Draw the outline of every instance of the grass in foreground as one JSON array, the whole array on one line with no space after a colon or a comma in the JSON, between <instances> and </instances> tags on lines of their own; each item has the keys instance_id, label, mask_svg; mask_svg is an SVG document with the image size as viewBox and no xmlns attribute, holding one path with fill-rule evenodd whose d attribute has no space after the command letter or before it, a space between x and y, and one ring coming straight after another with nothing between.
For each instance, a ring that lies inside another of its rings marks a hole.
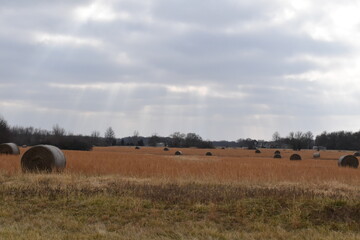
<instances>
[{"instance_id":1,"label":"grass in foreground","mask_svg":"<svg viewBox=\"0 0 360 240\"><path fill-rule=\"evenodd\" d=\"M63 175L15 175L9 176L2 174L0 178L0 239L360 239L360 206L358 189L348 186L326 185L318 186L286 184L249 185L243 184L214 184L197 182L127 179L115 176L93 177L67 174Z\"/></svg>"}]
</instances>

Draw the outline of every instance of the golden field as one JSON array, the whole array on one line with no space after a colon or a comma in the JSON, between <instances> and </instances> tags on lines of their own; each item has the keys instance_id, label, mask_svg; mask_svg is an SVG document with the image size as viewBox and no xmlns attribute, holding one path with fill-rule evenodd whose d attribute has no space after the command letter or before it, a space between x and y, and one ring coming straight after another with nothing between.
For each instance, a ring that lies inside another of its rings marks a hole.
<instances>
[{"instance_id":1,"label":"golden field","mask_svg":"<svg viewBox=\"0 0 360 240\"><path fill-rule=\"evenodd\" d=\"M274 149L262 149L259 155L252 150L236 149L170 149L169 153L160 148L144 147L138 150L133 147L96 147L91 152L71 151L64 151L67 161L65 172L60 174L22 174L20 166L21 155L27 150L23 148L20 156L12 156L0 155L0 239L112 239L133 240L137 239L152 240L178 239L183 240L216 240L309 239L360 239L360 169L338 168L337 161L340 156L354 153L341 151L321 151L321 159L312 159L314 151L304 150L297 152L304 159L300 161L289 161L292 150L281 150L282 159L273 159ZM180 156L173 155L176 150L181 150L184 155ZM211 151L215 156L205 156L206 151Z\"/></svg>"},{"instance_id":2,"label":"golden field","mask_svg":"<svg viewBox=\"0 0 360 240\"><path fill-rule=\"evenodd\" d=\"M221 182L252 182L257 183L266 182L271 183L282 182L313 183L336 182L351 185L360 183L360 171L356 169L338 168L337 161L340 156L354 153L343 151L321 151L321 159L313 159L314 150L303 150L295 153L301 154L303 161L290 161L288 157L295 152L291 150L281 150L282 159L273 159L275 149L261 149L261 154L256 154L254 150L236 149L171 149L167 152L160 148L144 147L138 150L133 147L95 147L91 152L76 151L64 151L67 161L65 173L89 175L117 175L125 177L178 180ZM20 156L4 156L0 157L0 170L7 174L15 174L21 172L20 165ZM177 156L173 154L178 150L183 151L183 156ZM206 151L211 151L214 156L205 156ZM21 148L22 155L27 149Z\"/></svg>"}]
</instances>

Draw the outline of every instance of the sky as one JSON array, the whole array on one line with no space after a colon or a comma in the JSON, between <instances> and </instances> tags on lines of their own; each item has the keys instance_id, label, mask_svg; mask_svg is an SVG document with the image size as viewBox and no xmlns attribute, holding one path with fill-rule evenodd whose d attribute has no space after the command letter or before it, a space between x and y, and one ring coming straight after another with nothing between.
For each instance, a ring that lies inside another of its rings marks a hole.
<instances>
[{"instance_id":1,"label":"sky","mask_svg":"<svg viewBox=\"0 0 360 240\"><path fill-rule=\"evenodd\" d=\"M249 138L271 140L273 132L278 131L283 138L291 131L312 131L315 136L324 131L358 131L360 119L360 82L360 2L356 0L224 0L220 1L210 0L58 0L8 1L0 0L0 115L12 126L30 126L50 130L57 124L72 133L88 135L97 130L103 135L106 129L111 126L117 137L131 136L137 130L141 136L161 135L168 136L174 132L193 132L208 140L236 140L240 138Z\"/></svg>"}]
</instances>

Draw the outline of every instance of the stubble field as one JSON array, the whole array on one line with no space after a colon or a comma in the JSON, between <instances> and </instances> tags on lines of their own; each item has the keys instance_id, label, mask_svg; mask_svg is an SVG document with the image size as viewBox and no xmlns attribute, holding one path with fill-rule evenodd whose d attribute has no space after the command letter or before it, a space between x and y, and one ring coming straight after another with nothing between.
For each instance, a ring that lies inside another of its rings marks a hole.
<instances>
[{"instance_id":1,"label":"stubble field","mask_svg":"<svg viewBox=\"0 0 360 240\"><path fill-rule=\"evenodd\" d=\"M143 148L136 150L132 147L110 147L106 148L94 148L92 152L64 151L67 161L66 171L61 174L22 174L20 167L20 156L0 156L1 181L0 190L0 239L7 239L261 239L360 239L360 169L340 168L336 164L339 157L354 152L321 151L321 158L316 160L312 157L314 151L306 150L298 152L302 157L303 161L289 161L292 150L281 150L282 159L273 159L274 150L262 149L259 155L252 150L234 149L171 149L167 153L161 148ZM181 156L173 155L176 150L180 150L185 154ZM206 151L211 151L215 156L205 156ZM22 154L27 149L20 149Z\"/></svg>"}]
</instances>

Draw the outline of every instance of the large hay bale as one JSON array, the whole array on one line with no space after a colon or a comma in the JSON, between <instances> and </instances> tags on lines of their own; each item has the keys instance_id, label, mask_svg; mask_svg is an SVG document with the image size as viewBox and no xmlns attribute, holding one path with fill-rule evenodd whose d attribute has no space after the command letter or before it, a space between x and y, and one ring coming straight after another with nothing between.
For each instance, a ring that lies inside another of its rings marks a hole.
<instances>
[{"instance_id":1,"label":"large hay bale","mask_svg":"<svg viewBox=\"0 0 360 240\"><path fill-rule=\"evenodd\" d=\"M275 158L279 159L283 157L279 154L274 154L274 158Z\"/></svg>"},{"instance_id":2,"label":"large hay bale","mask_svg":"<svg viewBox=\"0 0 360 240\"><path fill-rule=\"evenodd\" d=\"M320 152L316 152L314 153L313 154L313 158L320 158Z\"/></svg>"},{"instance_id":3,"label":"large hay bale","mask_svg":"<svg viewBox=\"0 0 360 240\"><path fill-rule=\"evenodd\" d=\"M274 155L281 154L279 150L276 150L274 153Z\"/></svg>"},{"instance_id":4,"label":"large hay bale","mask_svg":"<svg viewBox=\"0 0 360 240\"><path fill-rule=\"evenodd\" d=\"M2 143L4 144L0 144L0 154L19 155L20 154L20 150L18 146L14 143Z\"/></svg>"},{"instance_id":5,"label":"large hay bale","mask_svg":"<svg viewBox=\"0 0 360 240\"><path fill-rule=\"evenodd\" d=\"M166 147L162 150L166 151L169 151L169 148Z\"/></svg>"},{"instance_id":6,"label":"large hay bale","mask_svg":"<svg viewBox=\"0 0 360 240\"><path fill-rule=\"evenodd\" d=\"M23 172L50 172L54 171L58 172L64 169L66 165L66 159L62 151L58 148L54 146L48 145L38 145L31 148L25 152L21 159L21 165Z\"/></svg>"},{"instance_id":7,"label":"large hay bale","mask_svg":"<svg viewBox=\"0 0 360 240\"><path fill-rule=\"evenodd\" d=\"M258 154L262 152L258 149L256 149L255 152L256 153Z\"/></svg>"},{"instance_id":8,"label":"large hay bale","mask_svg":"<svg viewBox=\"0 0 360 240\"><path fill-rule=\"evenodd\" d=\"M338 161L338 166L341 167L347 167L358 168L359 164L359 162L357 158L355 156L351 155L343 155L345 156L341 156Z\"/></svg>"},{"instance_id":9,"label":"large hay bale","mask_svg":"<svg viewBox=\"0 0 360 240\"><path fill-rule=\"evenodd\" d=\"M360 156L360 152L358 151L354 153L354 156L359 157Z\"/></svg>"},{"instance_id":10,"label":"large hay bale","mask_svg":"<svg viewBox=\"0 0 360 240\"><path fill-rule=\"evenodd\" d=\"M302 160L301 156L298 154L293 154L290 156L290 160Z\"/></svg>"},{"instance_id":11,"label":"large hay bale","mask_svg":"<svg viewBox=\"0 0 360 240\"><path fill-rule=\"evenodd\" d=\"M141 148L138 146L136 146L135 149L138 150Z\"/></svg>"},{"instance_id":12,"label":"large hay bale","mask_svg":"<svg viewBox=\"0 0 360 240\"><path fill-rule=\"evenodd\" d=\"M176 151L175 154L176 155L182 155L184 154L180 151Z\"/></svg>"},{"instance_id":13,"label":"large hay bale","mask_svg":"<svg viewBox=\"0 0 360 240\"><path fill-rule=\"evenodd\" d=\"M204 155L208 156L212 156L214 155L210 152L206 152L206 154Z\"/></svg>"}]
</instances>

